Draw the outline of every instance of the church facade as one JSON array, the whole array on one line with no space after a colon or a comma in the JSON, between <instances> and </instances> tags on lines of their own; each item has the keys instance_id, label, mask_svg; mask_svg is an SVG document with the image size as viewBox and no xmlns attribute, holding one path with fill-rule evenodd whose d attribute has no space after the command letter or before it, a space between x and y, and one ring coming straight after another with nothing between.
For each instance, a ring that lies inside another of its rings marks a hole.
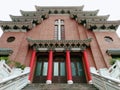
<instances>
[{"instance_id":1,"label":"church facade","mask_svg":"<svg viewBox=\"0 0 120 90\"><path fill-rule=\"evenodd\" d=\"M21 16L18 16L10 15L12 21L0 21L0 25L4 33L3 34L0 39L0 57L8 57L9 59L10 60L20 62L20 63L31 67L30 76L29 75L29 80L34 83L45 83L49 84L54 83L66 83L70 84L77 83L87 83L91 81L90 68L91 67L95 67L96 69L105 68L109 68L111 59L120 57L120 39L117 35L115 31L116 31L120 23L120 21L109 21L107 20L109 16L110 15L105 15L101 16L97 15L99 11L100 10L90 11L84 11L83 8L85 6L73 7L47 7L35 6L36 10L37 11L25 11L21 10Z\"/></svg>"}]
</instances>

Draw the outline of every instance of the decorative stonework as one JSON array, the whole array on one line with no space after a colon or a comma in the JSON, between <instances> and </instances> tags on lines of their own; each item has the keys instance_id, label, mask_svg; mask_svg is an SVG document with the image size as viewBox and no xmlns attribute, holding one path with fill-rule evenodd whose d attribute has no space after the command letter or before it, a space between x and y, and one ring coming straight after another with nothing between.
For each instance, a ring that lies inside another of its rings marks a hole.
<instances>
[{"instance_id":1,"label":"decorative stonework","mask_svg":"<svg viewBox=\"0 0 120 90\"><path fill-rule=\"evenodd\" d=\"M33 26L31 22L20 22L6 21L0 21L0 25L4 31L7 30L11 29L12 31L12 29L16 30L19 29L28 30L32 29Z\"/></svg>"},{"instance_id":2,"label":"decorative stonework","mask_svg":"<svg viewBox=\"0 0 120 90\"><path fill-rule=\"evenodd\" d=\"M90 29L91 30L101 30L99 29L106 30L116 30L120 24L120 21L102 21L98 22L88 22L86 26L86 28Z\"/></svg>"},{"instance_id":3,"label":"decorative stonework","mask_svg":"<svg viewBox=\"0 0 120 90\"><path fill-rule=\"evenodd\" d=\"M55 14L56 10L58 14L59 13L60 14L63 10L65 14L68 14L68 11L72 11L70 10L74 11L78 11L78 12L83 10L83 7L85 6L78 6L64 7L65 6L59 7L47 7L41 6L43 7L39 6L35 6L36 10L39 11L47 11L45 10L51 11L51 14Z\"/></svg>"},{"instance_id":4,"label":"decorative stonework","mask_svg":"<svg viewBox=\"0 0 120 90\"><path fill-rule=\"evenodd\" d=\"M91 39L81 40L34 40L30 38L27 38L27 40L30 46L31 46L36 49L39 48L46 48L50 49L61 48L69 49L76 48L81 48L81 50L83 50L88 47L89 47L90 43L92 39L90 38Z\"/></svg>"},{"instance_id":5,"label":"decorative stonework","mask_svg":"<svg viewBox=\"0 0 120 90\"><path fill-rule=\"evenodd\" d=\"M120 21L107 21L107 20L109 16L110 15L101 16L97 16L97 14L99 11L100 10L90 11L83 11L83 7L85 6L80 6L66 7L62 6L64 7L53 7L35 6L36 10L37 11L26 11L20 10L20 11L22 15L23 16L16 16L10 15L10 16L13 21L0 21L0 26L2 27L3 31L14 31L13 29L22 29L27 31L33 28L32 25L33 24L37 25L41 23L42 23L43 20L49 18L49 14L69 14L70 16L70 18L75 19L78 23L83 25L86 28L90 30L102 30L100 29L105 30L103 29L108 30L116 30L119 25L120 25ZM21 30L17 30L19 31Z\"/></svg>"},{"instance_id":6,"label":"decorative stonework","mask_svg":"<svg viewBox=\"0 0 120 90\"><path fill-rule=\"evenodd\" d=\"M105 15L107 16L78 16L77 21L78 23L82 23L82 21L86 21L86 23L96 21L106 21L108 19L109 15Z\"/></svg>"},{"instance_id":7,"label":"decorative stonework","mask_svg":"<svg viewBox=\"0 0 120 90\"><path fill-rule=\"evenodd\" d=\"M20 10L20 11L23 17L24 16L37 16L48 15L49 13L49 11L48 10L44 11L39 12L41 11L26 11Z\"/></svg>"},{"instance_id":8,"label":"decorative stonework","mask_svg":"<svg viewBox=\"0 0 120 90\"><path fill-rule=\"evenodd\" d=\"M37 24L42 22L42 20L41 16L33 16L35 17L31 16L16 16L10 15L11 19L15 22L32 22L33 24Z\"/></svg>"},{"instance_id":9,"label":"decorative stonework","mask_svg":"<svg viewBox=\"0 0 120 90\"><path fill-rule=\"evenodd\" d=\"M100 10L90 11L82 11L78 12L71 10L70 11L70 15L72 19L74 15L75 16L96 16L99 11Z\"/></svg>"}]
</instances>

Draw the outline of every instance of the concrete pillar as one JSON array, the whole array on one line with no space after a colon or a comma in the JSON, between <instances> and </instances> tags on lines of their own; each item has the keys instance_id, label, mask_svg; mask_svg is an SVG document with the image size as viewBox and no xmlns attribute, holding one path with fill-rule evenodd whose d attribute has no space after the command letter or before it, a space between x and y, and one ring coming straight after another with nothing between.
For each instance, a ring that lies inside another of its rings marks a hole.
<instances>
[{"instance_id":1,"label":"concrete pillar","mask_svg":"<svg viewBox=\"0 0 120 90\"><path fill-rule=\"evenodd\" d=\"M51 84L52 82L52 70L53 58L53 51L51 50L50 49L49 54L48 66L47 77L46 84Z\"/></svg>"},{"instance_id":2,"label":"concrete pillar","mask_svg":"<svg viewBox=\"0 0 120 90\"><path fill-rule=\"evenodd\" d=\"M88 63L88 58L86 50L83 51L83 56L84 58L83 63L85 67L86 76L88 83L91 83L92 78L91 77L90 70L89 61Z\"/></svg>"},{"instance_id":3,"label":"concrete pillar","mask_svg":"<svg viewBox=\"0 0 120 90\"><path fill-rule=\"evenodd\" d=\"M33 50L32 55L30 62L30 70L29 79L31 82L32 76L33 68L36 56L36 52L37 51Z\"/></svg>"},{"instance_id":4,"label":"concrete pillar","mask_svg":"<svg viewBox=\"0 0 120 90\"><path fill-rule=\"evenodd\" d=\"M70 59L70 51L68 49L66 52L66 66L67 78L67 83L69 84L73 84L72 77L71 62Z\"/></svg>"}]
</instances>

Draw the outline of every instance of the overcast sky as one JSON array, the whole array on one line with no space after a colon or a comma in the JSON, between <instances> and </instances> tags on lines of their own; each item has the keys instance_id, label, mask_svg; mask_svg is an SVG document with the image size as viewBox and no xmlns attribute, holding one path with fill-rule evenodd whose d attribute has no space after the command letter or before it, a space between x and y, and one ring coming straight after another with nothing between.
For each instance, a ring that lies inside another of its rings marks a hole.
<instances>
[{"instance_id":1,"label":"overcast sky","mask_svg":"<svg viewBox=\"0 0 120 90\"><path fill-rule=\"evenodd\" d=\"M98 15L110 15L109 19L107 20L120 20L120 9L119 11L120 5L120 0L1 0L0 5L0 20L8 21L11 20L9 16L10 14L13 15L21 15L20 12L20 10L28 11L32 11L35 10L35 5L42 6L79 6L84 5L84 9L82 10L88 10L86 11L91 10L91 11L94 10L98 10L99 8L99 12ZM118 32L120 36L120 25L117 31L117 34ZM0 34L1 36L2 32L0 29Z\"/></svg>"}]
</instances>

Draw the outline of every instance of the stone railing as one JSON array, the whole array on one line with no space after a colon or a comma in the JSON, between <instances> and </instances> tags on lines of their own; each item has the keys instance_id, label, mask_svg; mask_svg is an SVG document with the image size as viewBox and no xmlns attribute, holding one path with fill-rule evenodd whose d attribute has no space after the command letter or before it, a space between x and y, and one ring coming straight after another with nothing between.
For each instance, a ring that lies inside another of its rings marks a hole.
<instances>
[{"instance_id":1,"label":"stone railing","mask_svg":"<svg viewBox=\"0 0 120 90\"><path fill-rule=\"evenodd\" d=\"M100 90L120 90L120 61L117 60L115 64L108 69L106 68L102 68L98 70L97 70L93 67L90 68L92 77L92 83Z\"/></svg>"},{"instance_id":2,"label":"stone railing","mask_svg":"<svg viewBox=\"0 0 120 90\"><path fill-rule=\"evenodd\" d=\"M120 90L120 80L114 79L115 78L101 76L95 73L92 73L91 71L92 79L93 86L94 84L95 86L96 87L100 90Z\"/></svg>"},{"instance_id":3,"label":"stone railing","mask_svg":"<svg viewBox=\"0 0 120 90\"><path fill-rule=\"evenodd\" d=\"M118 59L115 64L108 69L108 71L110 74L110 76L120 80L120 61Z\"/></svg>"},{"instance_id":4,"label":"stone railing","mask_svg":"<svg viewBox=\"0 0 120 90\"><path fill-rule=\"evenodd\" d=\"M14 75L10 75L10 76L5 78L0 81L0 90L20 90L28 84L29 84L28 75L29 77L30 68L28 67L26 67L22 73L17 75L13 74Z\"/></svg>"},{"instance_id":5,"label":"stone railing","mask_svg":"<svg viewBox=\"0 0 120 90\"><path fill-rule=\"evenodd\" d=\"M5 62L5 60L1 60L0 63L0 90L20 90L29 83L28 77L30 72L30 68L28 67L27 67L23 70L19 68L15 68L11 69Z\"/></svg>"},{"instance_id":6,"label":"stone railing","mask_svg":"<svg viewBox=\"0 0 120 90\"><path fill-rule=\"evenodd\" d=\"M12 69L6 64L4 60L1 60L0 63L0 81L5 78L10 76L10 75L12 71Z\"/></svg>"}]
</instances>

